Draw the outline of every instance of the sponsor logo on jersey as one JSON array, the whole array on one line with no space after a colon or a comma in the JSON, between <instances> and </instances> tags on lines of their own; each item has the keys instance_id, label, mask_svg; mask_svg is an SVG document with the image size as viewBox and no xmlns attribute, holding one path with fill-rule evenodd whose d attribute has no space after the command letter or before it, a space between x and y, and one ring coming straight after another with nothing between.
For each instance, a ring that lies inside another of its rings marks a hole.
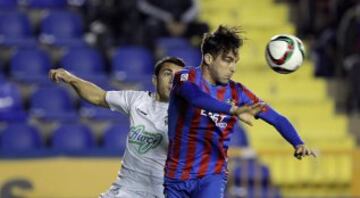
<instances>
[{"instance_id":1,"label":"sponsor logo on jersey","mask_svg":"<svg viewBox=\"0 0 360 198\"><path fill-rule=\"evenodd\" d=\"M216 125L218 127L222 129L226 127L227 125L227 123L223 120L228 116L224 114L215 113L207 111L202 109L201 112L201 116L206 116L210 118Z\"/></svg>"},{"instance_id":2,"label":"sponsor logo on jersey","mask_svg":"<svg viewBox=\"0 0 360 198\"><path fill-rule=\"evenodd\" d=\"M153 149L157 147L161 142L163 138L162 134L158 133L150 133L145 131L145 129L144 125L139 125L137 126L131 127L128 140L129 143L135 145L136 149L136 150L139 154L143 154L147 153L150 149Z\"/></svg>"}]
</instances>

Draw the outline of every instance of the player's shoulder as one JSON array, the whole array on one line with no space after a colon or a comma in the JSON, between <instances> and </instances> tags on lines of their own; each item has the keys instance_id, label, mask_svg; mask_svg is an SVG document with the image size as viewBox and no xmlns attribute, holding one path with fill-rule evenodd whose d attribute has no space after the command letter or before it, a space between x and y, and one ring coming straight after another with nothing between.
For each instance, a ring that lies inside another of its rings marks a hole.
<instances>
[{"instance_id":1,"label":"player's shoulder","mask_svg":"<svg viewBox=\"0 0 360 198\"><path fill-rule=\"evenodd\" d=\"M186 81L190 79L193 79L198 71L200 69L195 67L190 66L186 66L188 67L185 67L179 71L175 74L175 79L178 81Z\"/></svg>"},{"instance_id":2,"label":"player's shoulder","mask_svg":"<svg viewBox=\"0 0 360 198\"><path fill-rule=\"evenodd\" d=\"M261 99L256 96L250 89L243 84L239 82L231 81L229 82L234 84L236 88L242 96L246 96L250 98L253 101L260 101Z\"/></svg>"},{"instance_id":3,"label":"player's shoulder","mask_svg":"<svg viewBox=\"0 0 360 198\"><path fill-rule=\"evenodd\" d=\"M145 98L151 98L152 96L152 92L148 91L143 91L131 90L130 93L131 91L133 95L138 97Z\"/></svg>"},{"instance_id":4,"label":"player's shoulder","mask_svg":"<svg viewBox=\"0 0 360 198\"><path fill-rule=\"evenodd\" d=\"M120 90L116 91L107 91L113 93L113 95L118 96L123 96L130 97L134 99L138 98L142 98L151 96L151 92L147 91L130 90Z\"/></svg>"},{"instance_id":5,"label":"player's shoulder","mask_svg":"<svg viewBox=\"0 0 360 198\"><path fill-rule=\"evenodd\" d=\"M243 92L251 92L249 88L242 83L241 82L237 82L232 80L230 80L230 86L232 83L232 87L233 85L238 91Z\"/></svg>"},{"instance_id":6,"label":"player's shoulder","mask_svg":"<svg viewBox=\"0 0 360 198\"><path fill-rule=\"evenodd\" d=\"M194 67L188 66L187 66L183 68L179 71L175 73L179 75L184 74L188 74L193 71L191 70L194 70Z\"/></svg>"},{"instance_id":7,"label":"player's shoulder","mask_svg":"<svg viewBox=\"0 0 360 198\"><path fill-rule=\"evenodd\" d=\"M241 89L246 88L241 82L233 81L235 80L230 80L229 82L230 86L234 86L238 89L243 90Z\"/></svg>"}]
</instances>

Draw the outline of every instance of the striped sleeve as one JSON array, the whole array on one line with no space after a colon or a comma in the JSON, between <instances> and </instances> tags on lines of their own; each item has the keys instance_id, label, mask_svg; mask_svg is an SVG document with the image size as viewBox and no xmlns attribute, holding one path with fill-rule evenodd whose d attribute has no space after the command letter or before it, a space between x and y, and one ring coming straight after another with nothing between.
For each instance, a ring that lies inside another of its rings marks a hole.
<instances>
[{"instance_id":1,"label":"striped sleeve","mask_svg":"<svg viewBox=\"0 0 360 198\"><path fill-rule=\"evenodd\" d=\"M190 70L189 72L180 72L176 74L174 81L174 90L173 90L177 95L182 97L184 99L190 104L196 107L212 112L222 113L230 115L231 113L230 114L231 105L221 101L217 100L201 90L194 82L195 74L194 70Z\"/></svg>"}]
</instances>

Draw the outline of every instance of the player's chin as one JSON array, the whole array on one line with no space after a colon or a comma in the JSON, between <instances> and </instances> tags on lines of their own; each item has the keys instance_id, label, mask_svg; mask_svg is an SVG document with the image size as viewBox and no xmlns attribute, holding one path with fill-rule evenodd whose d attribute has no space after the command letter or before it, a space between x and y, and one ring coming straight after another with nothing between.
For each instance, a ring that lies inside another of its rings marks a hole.
<instances>
[{"instance_id":1,"label":"player's chin","mask_svg":"<svg viewBox=\"0 0 360 198\"><path fill-rule=\"evenodd\" d=\"M229 83L230 79L231 78L223 78L225 79L221 79L220 82L221 84L225 84Z\"/></svg>"},{"instance_id":2,"label":"player's chin","mask_svg":"<svg viewBox=\"0 0 360 198\"><path fill-rule=\"evenodd\" d=\"M164 93L164 97L168 99L170 98L170 91L166 91L168 92Z\"/></svg>"}]
</instances>

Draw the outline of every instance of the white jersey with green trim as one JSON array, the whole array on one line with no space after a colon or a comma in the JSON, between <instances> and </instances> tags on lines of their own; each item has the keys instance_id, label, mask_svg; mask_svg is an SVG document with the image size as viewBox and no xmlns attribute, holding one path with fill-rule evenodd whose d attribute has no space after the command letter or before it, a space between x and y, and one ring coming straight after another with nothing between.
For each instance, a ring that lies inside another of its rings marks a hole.
<instances>
[{"instance_id":1,"label":"white jersey with green trim","mask_svg":"<svg viewBox=\"0 0 360 198\"><path fill-rule=\"evenodd\" d=\"M155 194L163 194L163 185L164 167L167 156L168 140L167 115L168 103L160 102L155 99L155 94L150 92L142 91L108 91L106 94L106 100L109 106L112 111L118 111L129 116L130 124L130 130L127 137L126 149L122 161L122 166L117 179L113 185L120 186L132 190L151 192Z\"/></svg>"}]
</instances>

